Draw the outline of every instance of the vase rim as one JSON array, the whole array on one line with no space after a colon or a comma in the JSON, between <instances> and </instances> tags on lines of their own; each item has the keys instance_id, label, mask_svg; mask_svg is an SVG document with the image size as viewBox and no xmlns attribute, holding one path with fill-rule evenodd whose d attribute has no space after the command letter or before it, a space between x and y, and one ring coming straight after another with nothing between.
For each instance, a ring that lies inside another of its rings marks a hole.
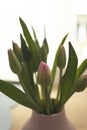
<instances>
[{"instance_id":1,"label":"vase rim","mask_svg":"<svg viewBox=\"0 0 87 130\"><path fill-rule=\"evenodd\" d=\"M60 115L65 113L65 108L64 108L59 112L48 115L41 113L39 113L33 110L32 114L44 117L52 117Z\"/></svg>"}]
</instances>

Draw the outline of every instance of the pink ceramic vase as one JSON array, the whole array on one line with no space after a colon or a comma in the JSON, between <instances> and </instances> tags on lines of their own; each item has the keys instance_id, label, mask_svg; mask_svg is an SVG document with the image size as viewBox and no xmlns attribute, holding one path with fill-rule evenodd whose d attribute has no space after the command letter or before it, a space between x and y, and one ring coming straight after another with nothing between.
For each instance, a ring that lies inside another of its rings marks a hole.
<instances>
[{"instance_id":1,"label":"pink ceramic vase","mask_svg":"<svg viewBox=\"0 0 87 130\"><path fill-rule=\"evenodd\" d=\"M50 115L48 115L40 114L34 111L32 112L32 116L31 117L24 126L22 130L75 130L75 129L71 123L67 118L64 110L59 113Z\"/></svg>"}]
</instances>

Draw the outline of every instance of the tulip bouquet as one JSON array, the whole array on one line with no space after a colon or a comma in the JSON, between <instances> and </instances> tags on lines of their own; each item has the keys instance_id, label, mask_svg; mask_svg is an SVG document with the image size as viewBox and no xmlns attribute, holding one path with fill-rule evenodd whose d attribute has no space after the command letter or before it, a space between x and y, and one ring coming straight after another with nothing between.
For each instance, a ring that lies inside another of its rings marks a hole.
<instances>
[{"instance_id":1,"label":"tulip bouquet","mask_svg":"<svg viewBox=\"0 0 87 130\"><path fill-rule=\"evenodd\" d=\"M70 41L68 44L69 44L69 51L68 62L66 62L66 51L64 45L66 39L68 35L68 34L65 35L57 49L53 64L52 69L50 70L47 64L47 56L49 52L49 49L46 37L46 34L44 37L43 41L42 46L40 46L34 28L32 27L33 34L34 34L32 39L32 37L27 26L24 21L20 18L19 19L23 32L23 34L20 34L20 44L21 42L20 48L14 41L13 44L13 49L9 49L8 52L8 58L10 67L13 73L17 74L17 75L21 85L23 89L21 90L14 85L6 81L2 80L0 80L0 91L12 99L19 103L36 111L39 113L42 113L48 115L60 112L69 98L76 92L78 92L82 91L86 88L87 82L87 74L84 73L87 67L87 59L86 59L82 62L80 66L78 66L78 59L75 51ZM57 67L59 70L59 76L57 88L57 93L54 99L51 97L51 93L53 90L53 85L56 71Z\"/></svg>"}]
</instances>

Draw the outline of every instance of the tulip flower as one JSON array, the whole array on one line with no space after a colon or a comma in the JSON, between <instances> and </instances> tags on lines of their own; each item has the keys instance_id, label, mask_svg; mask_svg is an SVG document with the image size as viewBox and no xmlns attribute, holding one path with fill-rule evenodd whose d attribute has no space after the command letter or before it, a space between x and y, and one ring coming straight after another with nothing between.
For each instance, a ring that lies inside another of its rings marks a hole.
<instances>
[{"instance_id":1,"label":"tulip flower","mask_svg":"<svg viewBox=\"0 0 87 130\"><path fill-rule=\"evenodd\" d=\"M63 45L62 44L59 48L59 50L57 56L57 66L62 69L63 68L65 67L66 61L66 56L65 49Z\"/></svg>"},{"instance_id":2,"label":"tulip flower","mask_svg":"<svg viewBox=\"0 0 87 130\"><path fill-rule=\"evenodd\" d=\"M78 92L82 91L86 88L87 84L87 74L86 74L84 75L83 75L79 78L78 79L75 84L76 91Z\"/></svg>"},{"instance_id":3,"label":"tulip flower","mask_svg":"<svg viewBox=\"0 0 87 130\"><path fill-rule=\"evenodd\" d=\"M46 63L42 61L39 66L38 71L37 80L40 85L44 86L48 86L50 82L50 70L47 64Z\"/></svg>"},{"instance_id":4,"label":"tulip flower","mask_svg":"<svg viewBox=\"0 0 87 130\"><path fill-rule=\"evenodd\" d=\"M16 56L14 52L10 49L8 51L8 55L10 67L12 71L16 74L19 74L20 73L22 69L21 65Z\"/></svg>"},{"instance_id":5,"label":"tulip flower","mask_svg":"<svg viewBox=\"0 0 87 130\"><path fill-rule=\"evenodd\" d=\"M37 79L38 83L42 86L45 86L43 87L42 88L42 97L44 101L45 99L45 103L46 109L47 114L50 114L50 98L49 93L47 87L49 85L50 81L50 70L48 66L45 62L42 61L39 66L38 71ZM44 92L44 93L43 94L43 92Z\"/></svg>"}]
</instances>

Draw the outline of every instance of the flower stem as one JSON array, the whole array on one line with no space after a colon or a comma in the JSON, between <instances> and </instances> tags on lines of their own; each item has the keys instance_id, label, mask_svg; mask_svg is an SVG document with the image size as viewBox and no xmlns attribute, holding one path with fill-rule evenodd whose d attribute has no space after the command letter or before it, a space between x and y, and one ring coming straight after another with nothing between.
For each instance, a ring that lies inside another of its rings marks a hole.
<instances>
[{"instance_id":1,"label":"flower stem","mask_svg":"<svg viewBox=\"0 0 87 130\"><path fill-rule=\"evenodd\" d=\"M56 99L55 102L55 107L57 105L60 99L61 91L61 85L60 85L62 73L62 69L60 69L59 80L58 88L57 93Z\"/></svg>"},{"instance_id":2,"label":"flower stem","mask_svg":"<svg viewBox=\"0 0 87 130\"><path fill-rule=\"evenodd\" d=\"M46 112L48 116L51 112L50 111L50 99L48 89L47 87L44 87L45 99Z\"/></svg>"}]
</instances>

